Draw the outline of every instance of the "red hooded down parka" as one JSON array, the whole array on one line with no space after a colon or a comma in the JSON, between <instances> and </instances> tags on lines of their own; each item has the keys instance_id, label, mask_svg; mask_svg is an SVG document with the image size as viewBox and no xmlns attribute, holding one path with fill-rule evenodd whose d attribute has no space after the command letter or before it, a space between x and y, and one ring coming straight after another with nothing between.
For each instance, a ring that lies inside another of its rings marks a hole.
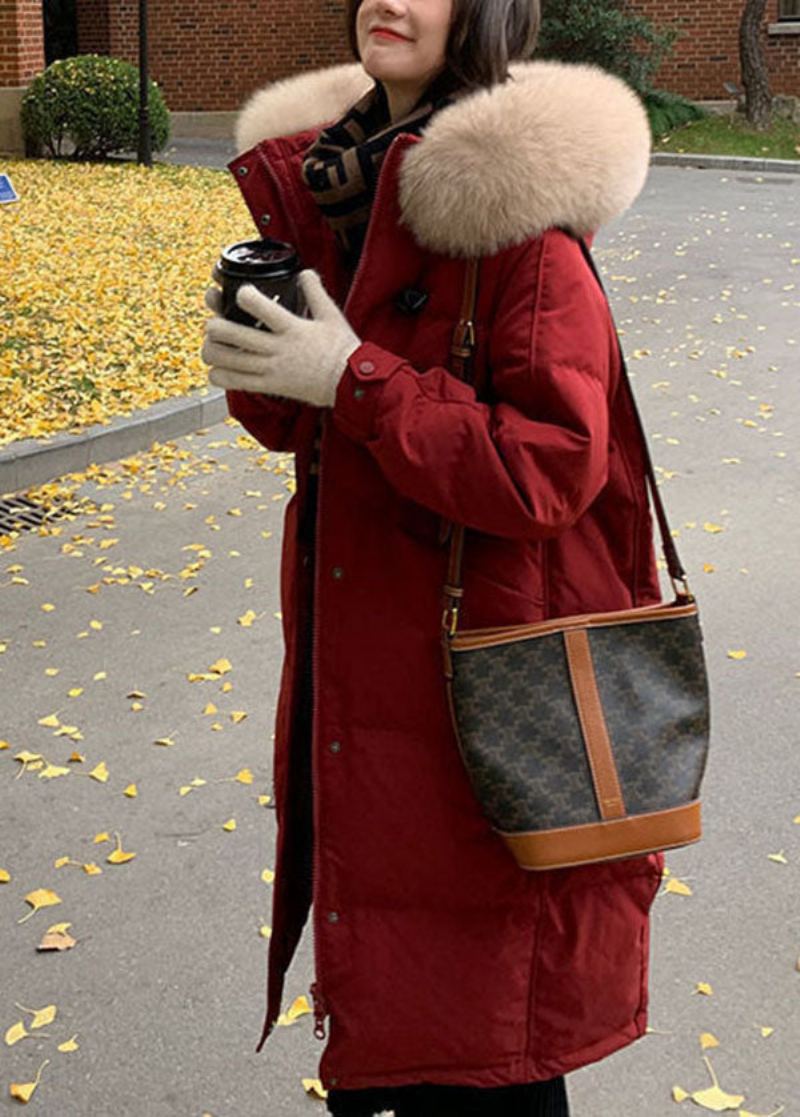
<instances>
[{"instance_id":1,"label":"red hooded down parka","mask_svg":"<svg viewBox=\"0 0 800 1117\"><path fill-rule=\"evenodd\" d=\"M568 231L589 235L632 203L646 178L651 134L640 101L621 81L594 67L530 61L512 65L512 81L465 97L439 112L421 137L397 136L383 163L362 259L350 289L337 244L301 177L302 158L323 125L341 116L373 82L357 63L297 76L258 91L243 109L237 125L238 156L230 165L259 231L296 244L305 265L316 269L364 342L348 361L333 408L323 410L258 394L229 392L230 410L265 447L296 454L297 491L286 508L281 580L285 656L276 718L274 776L279 831L264 1040L279 1011L284 977L306 917L293 797L302 635L313 624L313 917L317 1035L329 1031L319 1070L325 1086L343 1089L422 1082L488 1087L551 1079L606 1056L643 1035L646 1026L649 912L663 869L663 854L545 872L523 872L481 814L460 761L443 683L440 629L448 548L437 543L440 516L465 524L463 629L650 604L660 600L640 447L630 406L621 392L614 328L602 293ZM477 375L488 376L488 403L446 370L450 341L459 314L467 256L482 256L477 326ZM318 426L321 440L315 554L307 554L298 533ZM430 295L419 314L402 313L396 296L409 287Z\"/></svg>"}]
</instances>

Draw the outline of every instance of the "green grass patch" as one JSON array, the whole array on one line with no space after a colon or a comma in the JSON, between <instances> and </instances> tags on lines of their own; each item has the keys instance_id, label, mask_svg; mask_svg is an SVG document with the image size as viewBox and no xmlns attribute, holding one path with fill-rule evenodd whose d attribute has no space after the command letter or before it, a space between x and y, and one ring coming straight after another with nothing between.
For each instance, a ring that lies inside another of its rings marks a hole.
<instances>
[{"instance_id":1,"label":"green grass patch","mask_svg":"<svg viewBox=\"0 0 800 1117\"><path fill-rule=\"evenodd\" d=\"M693 122L678 128L654 142L653 150L692 154L737 155L748 157L800 160L800 127L787 119L775 119L769 130L761 132L754 129L739 115L723 116L713 114L701 120Z\"/></svg>"}]
</instances>

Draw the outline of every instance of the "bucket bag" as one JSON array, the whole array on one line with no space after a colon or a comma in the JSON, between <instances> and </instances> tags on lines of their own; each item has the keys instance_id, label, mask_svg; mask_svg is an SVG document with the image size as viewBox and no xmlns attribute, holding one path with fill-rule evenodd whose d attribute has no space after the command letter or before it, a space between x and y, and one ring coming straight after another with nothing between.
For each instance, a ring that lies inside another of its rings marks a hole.
<instances>
[{"instance_id":1,"label":"bucket bag","mask_svg":"<svg viewBox=\"0 0 800 1117\"><path fill-rule=\"evenodd\" d=\"M632 857L696 842L702 837L699 793L709 751L709 693L698 608L671 534L620 344L620 391L629 392L644 453L647 483L656 514L675 599L667 603L490 628L459 631L459 611L463 596L461 570L465 536L464 525L445 524L450 546L442 622L444 673L453 724L466 770L483 812L524 870L543 870ZM469 260L467 266L462 312L452 340L451 371L471 383L479 261ZM585 260L604 289L587 244L578 237Z\"/></svg>"}]
</instances>

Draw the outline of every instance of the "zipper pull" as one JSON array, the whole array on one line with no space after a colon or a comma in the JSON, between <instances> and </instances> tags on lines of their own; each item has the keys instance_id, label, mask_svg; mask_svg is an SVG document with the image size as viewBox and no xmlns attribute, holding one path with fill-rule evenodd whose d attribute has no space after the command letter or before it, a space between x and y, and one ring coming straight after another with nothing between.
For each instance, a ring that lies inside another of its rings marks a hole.
<instances>
[{"instance_id":1,"label":"zipper pull","mask_svg":"<svg viewBox=\"0 0 800 1117\"><path fill-rule=\"evenodd\" d=\"M313 1013L314 1017L314 1035L317 1039L322 1040L326 1038L325 1024L324 1019L327 1013L323 999L319 990L318 985L316 982L311 985L310 990L314 1007Z\"/></svg>"}]
</instances>

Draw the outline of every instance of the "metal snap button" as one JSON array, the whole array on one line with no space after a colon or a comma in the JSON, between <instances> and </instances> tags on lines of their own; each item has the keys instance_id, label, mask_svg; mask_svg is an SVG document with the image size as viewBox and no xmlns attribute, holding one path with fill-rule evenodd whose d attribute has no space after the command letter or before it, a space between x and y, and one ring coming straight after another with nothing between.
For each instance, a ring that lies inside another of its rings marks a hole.
<instances>
[{"instance_id":1,"label":"metal snap button","mask_svg":"<svg viewBox=\"0 0 800 1117\"><path fill-rule=\"evenodd\" d=\"M376 371L376 367L373 361L366 360L359 363L359 371L364 375L370 375Z\"/></svg>"},{"instance_id":2,"label":"metal snap button","mask_svg":"<svg viewBox=\"0 0 800 1117\"><path fill-rule=\"evenodd\" d=\"M359 387L354 390L354 398L359 399L363 398L365 394L365 389Z\"/></svg>"},{"instance_id":3,"label":"metal snap button","mask_svg":"<svg viewBox=\"0 0 800 1117\"><path fill-rule=\"evenodd\" d=\"M331 752L337 754L341 751L341 742L337 740L331 742L329 746Z\"/></svg>"},{"instance_id":4,"label":"metal snap button","mask_svg":"<svg viewBox=\"0 0 800 1117\"><path fill-rule=\"evenodd\" d=\"M332 575L334 579L341 580L344 573L343 568L337 566L332 569Z\"/></svg>"},{"instance_id":5,"label":"metal snap button","mask_svg":"<svg viewBox=\"0 0 800 1117\"><path fill-rule=\"evenodd\" d=\"M329 923L334 924L339 921L339 913L335 911L330 911L327 915L327 919Z\"/></svg>"},{"instance_id":6,"label":"metal snap button","mask_svg":"<svg viewBox=\"0 0 800 1117\"><path fill-rule=\"evenodd\" d=\"M268 225L271 223L272 217L270 213L264 213L261 217L261 225Z\"/></svg>"},{"instance_id":7,"label":"metal snap button","mask_svg":"<svg viewBox=\"0 0 800 1117\"><path fill-rule=\"evenodd\" d=\"M246 176L249 172L249 167L242 165L237 168L237 174L241 177Z\"/></svg>"}]
</instances>

